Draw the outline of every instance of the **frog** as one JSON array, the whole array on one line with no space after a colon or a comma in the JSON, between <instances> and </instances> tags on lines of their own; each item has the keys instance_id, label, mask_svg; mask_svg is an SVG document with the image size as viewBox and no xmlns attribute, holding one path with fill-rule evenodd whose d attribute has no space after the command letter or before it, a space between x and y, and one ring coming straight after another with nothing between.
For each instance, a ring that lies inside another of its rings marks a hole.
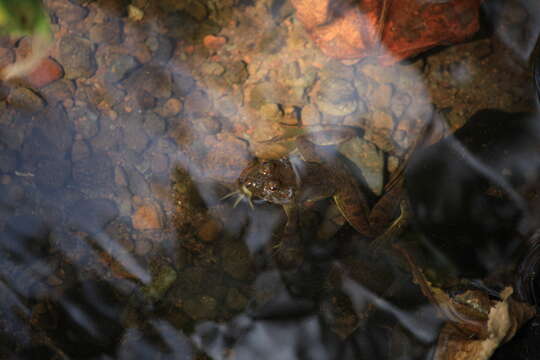
<instances>
[{"instance_id":1,"label":"frog","mask_svg":"<svg viewBox=\"0 0 540 360\"><path fill-rule=\"evenodd\" d=\"M302 257L300 247L301 241L298 237L299 218L301 214L302 204L321 200L327 198L332 198L347 222L361 235L370 239L379 239L372 244L375 250L402 228L408 216L406 201L404 200L403 167L398 168L386 187L383 195L371 208L367 197L353 173L338 153L335 146L348 140L357 134L349 129L334 129L314 132L297 136L295 142L297 156L293 153L278 159L255 159L240 175L237 181L239 199L247 199L252 207L251 198L258 198L282 206L287 218L281 239L274 247L282 259L281 263L298 263ZM398 208L402 210L400 216L395 217Z\"/></svg>"}]
</instances>

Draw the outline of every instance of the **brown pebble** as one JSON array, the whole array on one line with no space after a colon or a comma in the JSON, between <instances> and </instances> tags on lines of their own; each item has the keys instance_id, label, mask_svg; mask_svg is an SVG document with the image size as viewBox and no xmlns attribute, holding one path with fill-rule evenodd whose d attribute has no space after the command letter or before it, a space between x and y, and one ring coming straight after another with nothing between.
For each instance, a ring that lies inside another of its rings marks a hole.
<instances>
[{"instance_id":1,"label":"brown pebble","mask_svg":"<svg viewBox=\"0 0 540 360\"><path fill-rule=\"evenodd\" d=\"M182 111L183 106L181 101L180 100L175 98L172 98L167 100L159 112L161 116L166 117L174 116L178 114Z\"/></svg>"},{"instance_id":2,"label":"brown pebble","mask_svg":"<svg viewBox=\"0 0 540 360\"><path fill-rule=\"evenodd\" d=\"M219 220L211 218L203 224L200 228L197 234L200 239L206 242L211 242L217 239L221 232L223 228L223 224Z\"/></svg>"},{"instance_id":3,"label":"brown pebble","mask_svg":"<svg viewBox=\"0 0 540 360\"><path fill-rule=\"evenodd\" d=\"M30 74L25 77L25 80L29 83L30 87L35 88L40 88L50 84L55 81L61 78L64 74L63 69L56 61L50 58L44 58L36 67Z\"/></svg>"},{"instance_id":4,"label":"brown pebble","mask_svg":"<svg viewBox=\"0 0 540 360\"><path fill-rule=\"evenodd\" d=\"M63 284L63 280L57 276L56 275L52 275L48 277L46 281L48 285L55 287L55 286L59 286Z\"/></svg>"},{"instance_id":5,"label":"brown pebble","mask_svg":"<svg viewBox=\"0 0 540 360\"><path fill-rule=\"evenodd\" d=\"M391 174L398 168L399 164L399 160L397 157L393 156L389 156L387 162L387 169L390 174Z\"/></svg>"},{"instance_id":6,"label":"brown pebble","mask_svg":"<svg viewBox=\"0 0 540 360\"><path fill-rule=\"evenodd\" d=\"M227 39L226 38L221 36L208 35L204 37L203 42L204 46L212 50L218 50L222 48L220 47L223 47L227 41Z\"/></svg>"},{"instance_id":7,"label":"brown pebble","mask_svg":"<svg viewBox=\"0 0 540 360\"><path fill-rule=\"evenodd\" d=\"M133 227L137 230L146 230L161 229L161 222L159 212L157 206L151 203L147 203L138 207L132 217L132 221Z\"/></svg>"},{"instance_id":8,"label":"brown pebble","mask_svg":"<svg viewBox=\"0 0 540 360\"><path fill-rule=\"evenodd\" d=\"M152 244L149 240L145 239L137 239L135 243L135 253L140 256L142 256L148 254L152 249Z\"/></svg>"}]
</instances>

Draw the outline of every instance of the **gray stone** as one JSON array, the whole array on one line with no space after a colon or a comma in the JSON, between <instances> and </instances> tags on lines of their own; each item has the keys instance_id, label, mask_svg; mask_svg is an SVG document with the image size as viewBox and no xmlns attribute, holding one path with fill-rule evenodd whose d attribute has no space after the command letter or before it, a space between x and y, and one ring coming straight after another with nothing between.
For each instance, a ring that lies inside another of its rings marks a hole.
<instances>
[{"instance_id":1,"label":"gray stone","mask_svg":"<svg viewBox=\"0 0 540 360\"><path fill-rule=\"evenodd\" d=\"M385 109L389 107L391 103L393 91L393 87L388 84L380 84L377 88L373 90L370 99L370 106L377 109Z\"/></svg>"},{"instance_id":2,"label":"gray stone","mask_svg":"<svg viewBox=\"0 0 540 360\"><path fill-rule=\"evenodd\" d=\"M19 111L23 112L34 113L43 110L46 104L44 100L37 94L31 90L26 88L19 87L12 90L8 96L7 100L10 106Z\"/></svg>"},{"instance_id":3,"label":"gray stone","mask_svg":"<svg viewBox=\"0 0 540 360\"><path fill-rule=\"evenodd\" d=\"M118 216L118 210L114 202L110 200L101 198L79 201L69 208L67 214L69 217L68 221L70 226L74 227L90 233L97 233L103 230L107 224Z\"/></svg>"},{"instance_id":4,"label":"gray stone","mask_svg":"<svg viewBox=\"0 0 540 360\"><path fill-rule=\"evenodd\" d=\"M126 75L132 71L139 65L136 59L132 56L125 54L111 54L107 62L109 67L107 73L106 77L106 81L113 83L120 81L124 79Z\"/></svg>"},{"instance_id":5,"label":"gray stone","mask_svg":"<svg viewBox=\"0 0 540 360\"><path fill-rule=\"evenodd\" d=\"M94 24L89 31L89 37L92 42L99 44L120 44L122 39L122 28L120 22L117 20L111 19L105 23L98 24Z\"/></svg>"},{"instance_id":6,"label":"gray stone","mask_svg":"<svg viewBox=\"0 0 540 360\"><path fill-rule=\"evenodd\" d=\"M87 78L93 76L96 70L96 65L92 43L88 40L74 35L69 35L62 38L59 45L60 57L59 59L64 69L66 79Z\"/></svg>"},{"instance_id":7,"label":"gray stone","mask_svg":"<svg viewBox=\"0 0 540 360\"><path fill-rule=\"evenodd\" d=\"M320 123L321 119L321 115L317 108L313 105L309 104L302 108L301 115L301 120L303 125L306 126L318 125Z\"/></svg>"},{"instance_id":8,"label":"gray stone","mask_svg":"<svg viewBox=\"0 0 540 360\"><path fill-rule=\"evenodd\" d=\"M82 190L100 190L108 193L112 188L114 184L114 169L112 161L108 155L101 153L96 153L91 156L75 162L73 164L72 174L75 182L80 186Z\"/></svg>"},{"instance_id":9,"label":"gray stone","mask_svg":"<svg viewBox=\"0 0 540 360\"><path fill-rule=\"evenodd\" d=\"M85 18L88 14L88 10L85 8L75 4L69 1L48 1L47 7L54 12L54 13L61 21L69 24L73 24L79 22Z\"/></svg>"},{"instance_id":10,"label":"gray stone","mask_svg":"<svg viewBox=\"0 0 540 360\"><path fill-rule=\"evenodd\" d=\"M128 217L132 215L132 205L131 194L127 188L123 187L121 187L121 188L117 190L115 198L115 200L119 209L120 216L124 217Z\"/></svg>"},{"instance_id":11,"label":"gray stone","mask_svg":"<svg viewBox=\"0 0 540 360\"><path fill-rule=\"evenodd\" d=\"M6 208L12 208L19 207L25 200L25 189L17 183L12 182L12 183L6 185L0 184L0 202L3 206L0 209L5 207Z\"/></svg>"},{"instance_id":12,"label":"gray stone","mask_svg":"<svg viewBox=\"0 0 540 360\"><path fill-rule=\"evenodd\" d=\"M221 124L218 117L214 117L206 116L207 117L198 118L193 120L194 127L199 133L210 134L217 134L221 129Z\"/></svg>"},{"instance_id":13,"label":"gray stone","mask_svg":"<svg viewBox=\"0 0 540 360\"><path fill-rule=\"evenodd\" d=\"M163 174L168 173L170 169L169 164L169 159L167 153L160 147L159 142L154 142L152 146L144 153L144 157L146 161L150 164L150 170L153 175L159 174Z\"/></svg>"},{"instance_id":14,"label":"gray stone","mask_svg":"<svg viewBox=\"0 0 540 360\"><path fill-rule=\"evenodd\" d=\"M12 114L8 111L7 110L8 106L6 101L0 101L0 125L8 125L12 123L13 119L13 118ZM1 90L0 88L0 92L1 94Z\"/></svg>"},{"instance_id":15,"label":"gray stone","mask_svg":"<svg viewBox=\"0 0 540 360\"><path fill-rule=\"evenodd\" d=\"M0 125L0 143L4 144L9 148L15 150L19 150L24 141L25 135L26 130L24 126L19 126L13 127Z\"/></svg>"},{"instance_id":16,"label":"gray stone","mask_svg":"<svg viewBox=\"0 0 540 360\"><path fill-rule=\"evenodd\" d=\"M355 70L353 66L349 66L342 63L336 60L332 60L327 63L321 70L319 74L320 78L323 79L339 78L348 80L349 81L354 78L354 74Z\"/></svg>"},{"instance_id":17,"label":"gray stone","mask_svg":"<svg viewBox=\"0 0 540 360\"><path fill-rule=\"evenodd\" d=\"M193 77L186 71L181 72L172 73L173 85L173 91L175 96L179 97L183 97L189 94L195 87L195 81Z\"/></svg>"},{"instance_id":18,"label":"gray stone","mask_svg":"<svg viewBox=\"0 0 540 360\"><path fill-rule=\"evenodd\" d=\"M132 195L136 195L142 197L147 197L150 195L150 191L149 186L144 177L135 167L125 167L124 169L127 175L128 187Z\"/></svg>"},{"instance_id":19,"label":"gray stone","mask_svg":"<svg viewBox=\"0 0 540 360\"><path fill-rule=\"evenodd\" d=\"M74 129L72 122L68 118L67 114L64 108L60 103L55 106L51 106L47 107L46 111L40 114L39 119L37 123L37 127L40 128L49 141L57 147L59 151L63 153L68 151L71 147L73 143Z\"/></svg>"},{"instance_id":20,"label":"gray stone","mask_svg":"<svg viewBox=\"0 0 540 360\"><path fill-rule=\"evenodd\" d=\"M128 88L140 90L144 90L158 98L169 98L172 93L172 80L170 74L162 66L149 65L145 65L137 70L126 80Z\"/></svg>"},{"instance_id":21,"label":"gray stone","mask_svg":"<svg viewBox=\"0 0 540 360\"><path fill-rule=\"evenodd\" d=\"M38 163L35 173L35 181L38 187L45 190L56 189L62 189L66 183L71 174L71 162L67 160L59 159L57 160L43 160Z\"/></svg>"},{"instance_id":22,"label":"gray stone","mask_svg":"<svg viewBox=\"0 0 540 360\"><path fill-rule=\"evenodd\" d=\"M359 72L354 76L353 81L353 83L355 87L357 93L359 97L365 100L368 96L377 83L373 80Z\"/></svg>"},{"instance_id":23,"label":"gray stone","mask_svg":"<svg viewBox=\"0 0 540 360\"><path fill-rule=\"evenodd\" d=\"M123 143L126 148L139 153L145 150L150 140L144 129L143 125L138 117L134 117L123 126L122 131L122 139Z\"/></svg>"},{"instance_id":24,"label":"gray stone","mask_svg":"<svg viewBox=\"0 0 540 360\"><path fill-rule=\"evenodd\" d=\"M344 116L354 112L357 108L357 95L354 86L346 80L337 78L331 78L322 81L320 90L317 97L317 105L323 113L335 116Z\"/></svg>"},{"instance_id":25,"label":"gray stone","mask_svg":"<svg viewBox=\"0 0 540 360\"><path fill-rule=\"evenodd\" d=\"M99 116L98 112L90 108L91 107L76 107L70 111L69 115L75 125L75 128L78 134L84 139L89 139L97 135L99 130Z\"/></svg>"},{"instance_id":26,"label":"gray stone","mask_svg":"<svg viewBox=\"0 0 540 360\"><path fill-rule=\"evenodd\" d=\"M236 104L239 100L232 96L224 96L219 99L215 101L215 107L217 112L222 115L226 117L231 117L233 116L238 112Z\"/></svg>"},{"instance_id":27,"label":"gray stone","mask_svg":"<svg viewBox=\"0 0 540 360\"><path fill-rule=\"evenodd\" d=\"M73 145L72 147L71 156L72 161L76 162L89 156L91 151L89 146L85 141L81 140L76 140Z\"/></svg>"},{"instance_id":28,"label":"gray stone","mask_svg":"<svg viewBox=\"0 0 540 360\"><path fill-rule=\"evenodd\" d=\"M33 128L25 138L21 153L21 167L26 171L34 171L34 168L38 161L45 159L55 159L62 158L64 155L55 144L50 141L40 128Z\"/></svg>"},{"instance_id":29,"label":"gray stone","mask_svg":"<svg viewBox=\"0 0 540 360\"><path fill-rule=\"evenodd\" d=\"M185 99L184 106L184 110L186 114L194 116L202 115L211 111L211 102L207 94L201 90L197 90L199 91L194 91L189 94Z\"/></svg>"},{"instance_id":30,"label":"gray stone","mask_svg":"<svg viewBox=\"0 0 540 360\"><path fill-rule=\"evenodd\" d=\"M397 118L401 117L411 103L411 98L408 94L400 92L399 92L392 97L392 101L391 106L392 111Z\"/></svg>"},{"instance_id":31,"label":"gray stone","mask_svg":"<svg viewBox=\"0 0 540 360\"><path fill-rule=\"evenodd\" d=\"M157 103L157 99L149 93L147 91L141 90L143 91L138 91L136 95L137 103L141 110L144 111L155 108Z\"/></svg>"},{"instance_id":32,"label":"gray stone","mask_svg":"<svg viewBox=\"0 0 540 360\"><path fill-rule=\"evenodd\" d=\"M224 75L225 80L231 84L237 84L239 85L244 83L247 79L249 75L247 70L247 66L245 62L241 61L237 61L227 65L226 68L226 72Z\"/></svg>"},{"instance_id":33,"label":"gray stone","mask_svg":"<svg viewBox=\"0 0 540 360\"><path fill-rule=\"evenodd\" d=\"M7 149L1 149L0 147L0 173L10 173L14 171L16 167L17 163L17 154L15 151Z\"/></svg>"},{"instance_id":34,"label":"gray stone","mask_svg":"<svg viewBox=\"0 0 540 360\"><path fill-rule=\"evenodd\" d=\"M155 35L157 36L152 36L147 39L145 43L147 44L150 49L152 53L152 59L154 63L161 63L163 64L168 62L172 56L174 48L172 41L168 38L160 35Z\"/></svg>"},{"instance_id":35,"label":"gray stone","mask_svg":"<svg viewBox=\"0 0 540 360\"><path fill-rule=\"evenodd\" d=\"M382 195L384 176L384 154L372 144L358 137L355 137L339 146L340 152L357 166L361 169L362 175L368 186L377 195Z\"/></svg>"},{"instance_id":36,"label":"gray stone","mask_svg":"<svg viewBox=\"0 0 540 360\"><path fill-rule=\"evenodd\" d=\"M43 96L50 105L53 105L64 100L71 98L75 92L75 87L71 80L64 79L60 79L41 89L40 90Z\"/></svg>"},{"instance_id":37,"label":"gray stone","mask_svg":"<svg viewBox=\"0 0 540 360\"><path fill-rule=\"evenodd\" d=\"M392 138L392 134L394 126L394 122L393 117L390 113L382 111L375 111L372 115L371 120L366 131L365 138L369 141L373 143L382 150L390 152L390 151L394 150L394 143Z\"/></svg>"},{"instance_id":38,"label":"gray stone","mask_svg":"<svg viewBox=\"0 0 540 360\"><path fill-rule=\"evenodd\" d=\"M113 150L117 148L121 138L121 135L119 129L107 125L109 122L107 118L103 119L103 116L102 119L101 124L98 135L92 138L90 142L94 151L102 151Z\"/></svg>"},{"instance_id":39,"label":"gray stone","mask_svg":"<svg viewBox=\"0 0 540 360\"><path fill-rule=\"evenodd\" d=\"M143 125L148 135L152 137L156 136L160 136L164 134L166 130L167 126L166 120L161 117L153 112L149 112L144 115L144 121Z\"/></svg>"}]
</instances>

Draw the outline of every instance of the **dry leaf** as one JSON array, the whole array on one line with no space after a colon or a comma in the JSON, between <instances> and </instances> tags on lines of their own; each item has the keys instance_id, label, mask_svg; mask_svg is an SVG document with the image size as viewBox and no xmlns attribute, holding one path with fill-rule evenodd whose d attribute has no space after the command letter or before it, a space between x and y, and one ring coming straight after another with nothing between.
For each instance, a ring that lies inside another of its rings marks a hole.
<instances>
[{"instance_id":1,"label":"dry leaf","mask_svg":"<svg viewBox=\"0 0 540 360\"><path fill-rule=\"evenodd\" d=\"M443 290L432 285L404 248L398 248L410 266L414 281L420 286L422 292L432 303L438 307L447 320L440 333L434 360L480 360L489 359L497 347L511 339L522 325L535 315L535 308L528 304L516 301L510 297L514 290L510 287L506 287L500 294L500 301L491 300L486 292L479 290L469 290L455 296L451 297Z\"/></svg>"}]
</instances>

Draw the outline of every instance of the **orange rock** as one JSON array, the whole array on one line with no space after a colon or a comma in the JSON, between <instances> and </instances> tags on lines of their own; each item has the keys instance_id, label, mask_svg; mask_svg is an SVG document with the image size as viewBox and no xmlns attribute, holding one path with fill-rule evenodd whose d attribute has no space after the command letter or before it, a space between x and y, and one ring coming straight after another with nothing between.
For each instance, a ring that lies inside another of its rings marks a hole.
<instances>
[{"instance_id":1,"label":"orange rock","mask_svg":"<svg viewBox=\"0 0 540 360\"><path fill-rule=\"evenodd\" d=\"M147 203L138 207L132 217L132 221L133 227L137 230L153 230L161 228L161 221L159 213L157 206L151 203Z\"/></svg>"},{"instance_id":2,"label":"orange rock","mask_svg":"<svg viewBox=\"0 0 540 360\"><path fill-rule=\"evenodd\" d=\"M174 98L171 98L166 101L161 110L161 115L165 117L168 117L176 115L182 111L183 106L182 102L178 99Z\"/></svg>"},{"instance_id":3,"label":"orange rock","mask_svg":"<svg viewBox=\"0 0 540 360\"><path fill-rule=\"evenodd\" d=\"M327 56L343 60L358 60L368 56L378 56L383 64L388 65L417 54L434 46L462 41L474 34L479 29L479 7L482 0L451 0L443 3L412 0L369 0L341 2L338 6L330 0L290 0L296 9L296 17L302 23L313 40Z\"/></svg>"},{"instance_id":4,"label":"orange rock","mask_svg":"<svg viewBox=\"0 0 540 360\"><path fill-rule=\"evenodd\" d=\"M40 88L45 86L61 78L64 74L63 69L56 61L51 58L44 58L40 63L30 74L25 77L25 79L31 87L36 88Z\"/></svg>"},{"instance_id":5,"label":"orange rock","mask_svg":"<svg viewBox=\"0 0 540 360\"><path fill-rule=\"evenodd\" d=\"M208 35L204 37L203 42L204 46L208 48L209 49L217 51L218 50L227 42L227 38L220 36Z\"/></svg>"}]
</instances>

